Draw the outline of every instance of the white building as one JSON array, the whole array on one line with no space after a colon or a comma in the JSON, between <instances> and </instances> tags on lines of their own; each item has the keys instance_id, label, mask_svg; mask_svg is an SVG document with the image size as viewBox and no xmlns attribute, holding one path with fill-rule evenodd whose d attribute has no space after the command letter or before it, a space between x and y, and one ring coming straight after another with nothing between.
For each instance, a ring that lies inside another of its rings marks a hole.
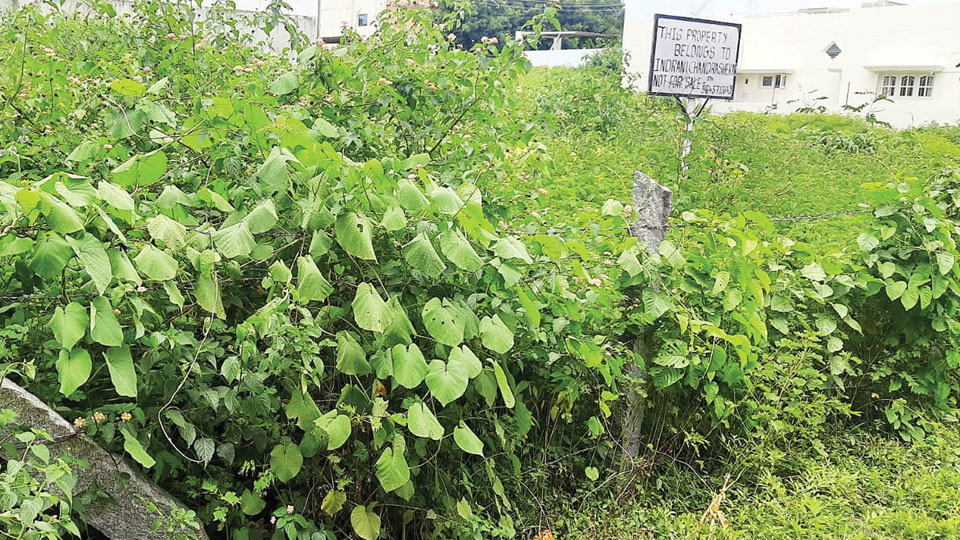
<instances>
[{"instance_id":1,"label":"white building","mask_svg":"<svg viewBox=\"0 0 960 540\"><path fill-rule=\"evenodd\" d=\"M388 0L286 0L292 9L294 15L319 19L319 30L315 29L316 35L310 35L314 38L321 37L328 41L335 41L342 37L345 29L349 28L363 37L367 37L374 32L380 14L396 2ZM253 11L262 11L269 4L269 0L237 0L237 9Z\"/></svg>"},{"instance_id":2,"label":"white building","mask_svg":"<svg viewBox=\"0 0 960 540\"><path fill-rule=\"evenodd\" d=\"M905 5L885 1L866 3L855 9L808 9L788 14L736 17L731 20L743 25L734 101L712 101L712 110L719 112L734 110L790 112L806 108L842 112L865 105L861 114L871 112L880 120L902 127L931 123L954 124L960 119L960 3ZM646 89L653 30L652 18L631 16L631 12L642 13L642 0L627 0L623 44L631 59L628 70L640 76L639 86ZM875 101L880 96L887 96L885 100Z\"/></svg>"}]
</instances>

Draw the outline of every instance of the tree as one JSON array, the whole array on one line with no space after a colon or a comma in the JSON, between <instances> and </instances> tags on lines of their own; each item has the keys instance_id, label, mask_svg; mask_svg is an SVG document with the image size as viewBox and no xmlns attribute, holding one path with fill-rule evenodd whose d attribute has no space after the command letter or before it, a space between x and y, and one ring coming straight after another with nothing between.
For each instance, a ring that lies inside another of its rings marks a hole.
<instances>
[{"instance_id":1,"label":"tree","mask_svg":"<svg viewBox=\"0 0 960 540\"><path fill-rule=\"evenodd\" d=\"M561 4L537 0L469 0L464 17L456 31L456 41L468 49L485 37L495 37L502 43L508 38L514 36L516 31L523 29L531 18L542 11L544 7L554 5L558 8L556 14L561 30L568 31L576 30L620 35L622 31L623 15L623 4L618 0L578 0ZM602 38L570 38L563 41L564 48L578 48L603 46ZM551 45L551 40L542 40L538 48L545 49ZM444 9L453 10L456 6L446 5Z\"/></svg>"}]
</instances>

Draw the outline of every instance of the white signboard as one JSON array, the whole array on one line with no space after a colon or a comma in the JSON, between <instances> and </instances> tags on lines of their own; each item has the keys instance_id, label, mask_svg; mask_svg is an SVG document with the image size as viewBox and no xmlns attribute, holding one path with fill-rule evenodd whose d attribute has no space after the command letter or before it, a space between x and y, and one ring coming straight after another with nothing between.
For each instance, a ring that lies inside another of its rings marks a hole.
<instances>
[{"instance_id":1,"label":"white signboard","mask_svg":"<svg viewBox=\"0 0 960 540\"><path fill-rule=\"evenodd\" d=\"M655 18L654 33L648 89L651 94L698 98L733 99L741 30L741 25L737 24L676 16L656 14Z\"/></svg>"}]
</instances>

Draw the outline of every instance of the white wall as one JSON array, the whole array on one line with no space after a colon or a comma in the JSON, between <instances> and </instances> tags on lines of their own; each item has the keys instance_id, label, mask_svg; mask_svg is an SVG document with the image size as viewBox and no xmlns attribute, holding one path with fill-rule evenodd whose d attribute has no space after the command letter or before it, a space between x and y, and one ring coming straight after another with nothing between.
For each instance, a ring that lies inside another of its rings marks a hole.
<instances>
[{"instance_id":1,"label":"white wall","mask_svg":"<svg viewBox=\"0 0 960 540\"><path fill-rule=\"evenodd\" d=\"M570 49L548 50L533 50L524 52L524 56L529 60L534 67L578 67L584 64L585 58L589 55L602 50L603 49Z\"/></svg>"},{"instance_id":2,"label":"white wall","mask_svg":"<svg viewBox=\"0 0 960 540\"><path fill-rule=\"evenodd\" d=\"M796 14L735 18L743 27L736 93L733 102L712 101L713 111L741 110L791 112L800 108L823 106L834 112L843 112L844 105L857 106L873 101L879 89L879 77L888 72L917 76L933 74L935 79L932 97L892 97L893 102L878 102L868 107L879 119L900 127L932 123L955 123L960 121L960 38L960 3L854 9L836 14ZM640 87L646 87L653 27L652 20L635 15L642 12L642 0L627 0L623 45L631 55L630 72L641 75ZM762 74L786 74L786 88L764 88L760 85ZM824 51L834 41L843 51L832 60Z\"/></svg>"},{"instance_id":3,"label":"white wall","mask_svg":"<svg viewBox=\"0 0 960 540\"><path fill-rule=\"evenodd\" d=\"M343 35L343 27L350 27L364 37L371 35L375 28L374 24L383 10L387 8L387 0L286 0L291 6L293 13L299 16L310 17L316 19L319 12L320 24L319 37L334 37ZM269 0L237 0L237 8L247 10L262 10L269 4ZM358 26L358 16L361 12L367 14L368 25L364 26ZM310 37L317 37L317 34L310 34Z\"/></svg>"},{"instance_id":4,"label":"white wall","mask_svg":"<svg viewBox=\"0 0 960 540\"><path fill-rule=\"evenodd\" d=\"M300 30L310 38L323 37L328 38L342 36L344 27L349 27L363 37L367 37L375 32L380 14L387 9L387 0L285 0L292 8L290 12ZM268 6L270 0L236 0L237 11L241 14L262 11ZM288 43L289 37L282 28L277 28L271 38L274 48L281 48ZM29 3L36 3L40 0L0 0L0 11ZM110 0L120 13L131 11L133 0ZM66 0L63 9L68 10L80 9L80 0ZM363 13L367 14L367 26L359 26L359 16ZM319 9L320 27L318 32L316 23ZM204 5L210 4L210 0L205 0Z\"/></svg>"}]
</instances>

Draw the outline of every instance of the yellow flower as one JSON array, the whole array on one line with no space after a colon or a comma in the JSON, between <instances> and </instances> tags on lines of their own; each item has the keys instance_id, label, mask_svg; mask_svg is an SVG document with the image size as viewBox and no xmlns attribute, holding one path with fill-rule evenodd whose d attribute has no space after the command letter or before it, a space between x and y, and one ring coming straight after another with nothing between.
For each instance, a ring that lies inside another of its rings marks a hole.
<instances>
[{"instance_id":1,"label":"yellow flower","mask_svg":"<svg viewBox=\"0 0 960 540\"><path fill-rule=\"evenodd\" d=\"M129 412L125 412L120 415L121 420L124 422L129 422L132 418L132 416Z\"/></svg>"}]
</instances>

